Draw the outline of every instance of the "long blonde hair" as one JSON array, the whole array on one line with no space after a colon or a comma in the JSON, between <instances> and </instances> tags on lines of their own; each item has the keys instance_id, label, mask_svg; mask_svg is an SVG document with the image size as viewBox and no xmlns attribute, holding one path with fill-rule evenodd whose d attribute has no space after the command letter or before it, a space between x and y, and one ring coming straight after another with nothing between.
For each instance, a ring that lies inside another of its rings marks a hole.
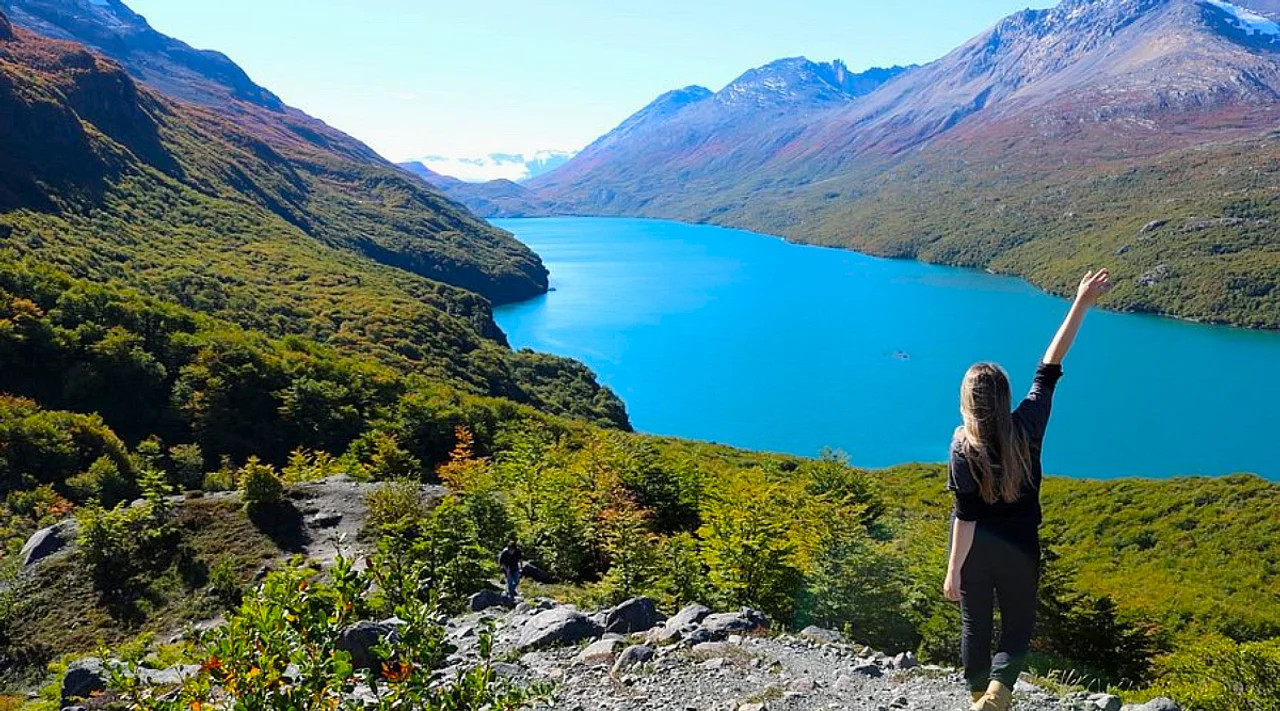
<instances>
[{"instance_id":1,"label":"long blonde hair","mask_svg":"<svg viewBox=\"0 0 1280 711\"><path fill-rule=\"evenodd\" d=\"M1013 420L1011 410L1011 394L1008 376L1000 366L994 363L982 362L970 367L962 382L960 397L963 423L960 433L960 448L977 482L980 495L989 504L1001 501L1012 503L1018 499L1030 475L1031 463L1027 434Z\"/></svg>"}]
</instances>

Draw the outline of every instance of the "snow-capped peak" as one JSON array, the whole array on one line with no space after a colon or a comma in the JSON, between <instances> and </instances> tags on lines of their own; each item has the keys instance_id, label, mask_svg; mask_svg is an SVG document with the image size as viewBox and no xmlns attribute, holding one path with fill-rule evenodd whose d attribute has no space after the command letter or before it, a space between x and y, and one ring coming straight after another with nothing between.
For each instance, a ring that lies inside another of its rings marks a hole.
<instances>
[{"instance_id":1,"label":"snow-capped peak","mask_svg":"<svg viewBox=\"0 0 1280 711\"><path fill-rule=\"evenodd\" d=\"M1280 37L1280 24L1268 18L1249 10L1222 0L1204 0L1205 3L1223 11L1228 15L1231 22L1239 29L1250 35L1262 35Z\"/></svg>"}]
</instances>

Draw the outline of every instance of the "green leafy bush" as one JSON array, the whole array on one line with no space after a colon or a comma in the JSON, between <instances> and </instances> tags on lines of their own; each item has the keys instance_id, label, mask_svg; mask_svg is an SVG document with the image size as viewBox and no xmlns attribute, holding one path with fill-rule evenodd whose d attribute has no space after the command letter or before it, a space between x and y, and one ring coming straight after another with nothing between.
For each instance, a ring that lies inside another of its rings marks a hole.
<instances>
[{"instance_id":1,"label":"green leafy bush","mask_svg":"<svg viewBox=\"0 0 1280 711\"><path fill-rule=\"evenodd\" d=\"M907 612L907 594L910 589L908 574L901 558L873 542L865 535L846 535L832 541L818 557L814 568L808 576L797 619L796 625L814 624L829 628L844 629L850 638L882 650L906 650L916 647L919 635Z\"/></svg>"},{"instance_id":2,"label":"green leafy bush","mask_svg":"<svg viewBox=\"0 0 1280 711\"><path fill-rule=\"evenodd\" d=\"M138 492L136 484L125 477L114 460L104 455L95 460L85 472L68 478L65 485L68 495L74 500L84 502L94 499L105 506L113 506L119 502L132 499Z\"/></svg>"},{"instance_id":3,"label":"green leafy bush","mask_svg":"<svg viewBox=\"0 0 1280 711\"><path fill-rule=\"evenodd\" d=\"M1209 638L1181 650L1158 663L1158 682L1152 691L1170 696L1192 711L1274 711L1280 708L1280 639L1266 641L1237 643L1223 638Z\"/></svg>"},{"instance_id":4,"label":"green leafy bush","mask_svg":"<svg viewBox=\"0 0 1280 711\"><path fill-rule=\"evenodd\" d=\"M0 394L0 442L4 443L3 454L0 458L0 494L48 483L69 493L66 483L69 478L86 471L99 459L106 458L126 480L132 479L135 470L124 444L107 426L100 416L42 409L33 401Z\"/></svg>"},{"instance_id":5,"label":"green leafy bush","mask_svg":"<svg viewBox=\"0 0 1280 711\"><path fill-rule=\"evenodd\" d=\"M244 590L231 559L222 558L209 570L208 589L211 595L222 608L232 609L238 606L242 601Z\"/></svg>"},{"instance_id":6,"label":"green leafy bush","mask_svg":"<svg viewBox=\"0 0 1280 711\"><path fill-rule=\"evenodd\" d=\"M420 520L426 516L426 509L422 500L421 486L418 482L409 480L394 480L381 483L366 495L365 502L368 509L368 526L375 528L379 528L407 521L411 522Z\"/></svg>"},{"instance_id":7,"label":"green leafy bush","mask_svg":"<svg viewBox=\"0 0 1280 711\"><path fill-rule=\"evenodd\" d=\"M165 507L153 500L145 500L141 505L120 504L109 510L92 501L77 512L79 528L78 541L84 561L89 566L98 589L109 596L121 599L127 598L140 581L144 582L149 571L160 569L175 553L177 537Z\"/></svg>"},{"instance_id":8,"label":"green leafy bush","mask_svg":"<svg viewBox=\"0 0 1280 711\"><path fill-rule=\"evenodd\" d=\"M237 473L237 478L242 495L245 508L252 510L261 509L275 505L281 501L285 486L273 466L261 462L255 457L251 457Z\"/></svg>"},{"instance_id":9,"label":"green leafy bush","mask_svg":"<svg viewBox=\"0 0 1280 711\"><path fill-rule=\"evenodd\" d=\"M439 605L447 611L457 612L462 610L468 596L486 586L496 567L489 554L479 543L474 525L456 498L451 496L441 500L428 516L416 518L400 517L393 523L384 527L377 554L372 560L370 570L381 596L383 610L389 612L416 599L424 599L429 591Z\"/></svg>"},{"instance_id":10,"label":"green leafy bush","mask_svg":"<svg viewBox=\"0 0 1280 711\"><path fill-rule=\"evenodd\" d=\"M357 669L337 643L344 628L370 612L376 579L373 571L355 571L350 560L341 557L323 580L297 568L273 573L229 617L226 624L209 632L202 641L200 673L186 680L176 692L150 686L125 670L113 671L110 686L128 707L162 711L187 711L194 708L221 708L223 704L264 711L351 707L347 696L358 682L367 684L374 699L373 710L463 711L487 708L517 710L547 697L549 689L538 684L525 689L498 680L492 669L490 632L481 631L480 663L472 670L440 682L435 673L444 663L448 649L430 599L435 590L423 587L394 607L393 613L403 621L394 638L385 639L375 649L379 662L371 669Z\"/></svg>"},{"instance_id":11,"label":"green leafy bush","mask_svg":"<svg viewBox=\"0 0 1280 711\"><path fill-rule=\"evenodd\" d=\"M204 480L204 458L200 447L195 443L173 445L168 450L168 465L167 470L173 483L182 490L190 490L202 488Z\"/></svg>"}]
</instances>

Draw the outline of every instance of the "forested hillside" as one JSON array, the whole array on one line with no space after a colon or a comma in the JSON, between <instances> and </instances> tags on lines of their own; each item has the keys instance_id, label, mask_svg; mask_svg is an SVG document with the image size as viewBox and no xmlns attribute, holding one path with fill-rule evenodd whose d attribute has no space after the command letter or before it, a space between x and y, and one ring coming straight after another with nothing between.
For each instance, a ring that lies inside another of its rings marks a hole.
<instances>
[{"instance_id":1,"label":"forested hillside","mask_svg":"<svg viewBox=\"0 0 1280 711\"><path fill-rule=\"evenodd\" d=\"M546 274L537 257L508 234L492 228L393 167L356 161L302 138L301 127L249 104L238 114L220 113L170 99L138 85L118 66L73 44L39 37L17 29L0 38L0 102L13 127L0 135L0 148L7 157L0 169L0 228L7 251L101 283L117 283L272 335L305 335L347 351L375 355L385 363L445 380L469 391L511 397L549 410L627 426L621 405L581 365L553 357L511 353L493 322L487 298L519 298L545 289Z\"/></svg>"}]
</instances>

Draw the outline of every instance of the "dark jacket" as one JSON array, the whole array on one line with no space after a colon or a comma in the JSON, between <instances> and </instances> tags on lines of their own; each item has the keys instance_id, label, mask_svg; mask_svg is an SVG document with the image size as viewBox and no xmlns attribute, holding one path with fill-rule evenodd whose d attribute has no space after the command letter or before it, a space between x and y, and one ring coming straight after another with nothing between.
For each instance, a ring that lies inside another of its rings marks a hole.
<instances>
[{"instance_id":1,"label":"dark jacket","mask_svg":"<svg viewBox=\"0 0 1280 711\"><path fill-rule=\"evenodd\" d=\"M961 449L959 431L951 446L947 489L954 493L955 501L954 515L960 520L977 522L980 530L997 534L1006 539L1018 539L1035 538L1041 521L1039 494L1042 479L1041 458L1042 445L1050 415L1053 394L1057 383L1062 374L1061 366L1041 363L1036 371L1030 391L1012 414L1015 427L1019 427L1027 436L1030 453L1030 475L1020 497L1010 504L1000 500L988 504L980 495L977 482Z\"/></svg>"},{"instance_id":2,"label":"dark jacket","mask_svg":"<svg viewBox=\"0 0 1280 711\"><path fill-rule=\"evenodd\" d=\"M519 549L513 549L508 547L503 549L500 554L498 560L500 567L504 573L511 571L518 571L523 560L523 557Z\"/></svg>"}]
</instances>

